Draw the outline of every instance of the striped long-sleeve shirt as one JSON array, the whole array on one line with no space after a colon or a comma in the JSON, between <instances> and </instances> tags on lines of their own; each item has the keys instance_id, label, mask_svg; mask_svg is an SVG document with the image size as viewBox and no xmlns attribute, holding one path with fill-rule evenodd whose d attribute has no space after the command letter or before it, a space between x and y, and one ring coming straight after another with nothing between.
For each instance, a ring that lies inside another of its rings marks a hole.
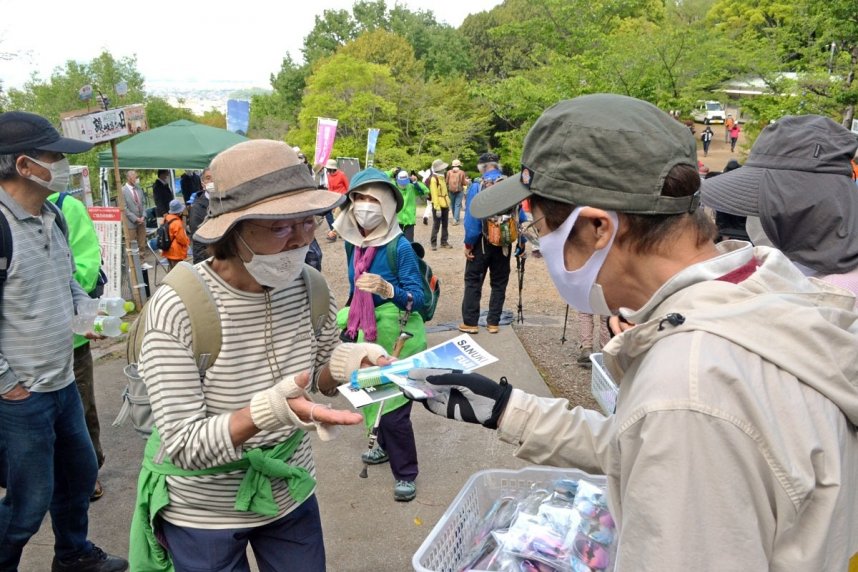
<instances>
[{"instance_id":1,"label":"striped long-sleeve shirt","mask_svg":"<svg viewBox=\"0 0 858 572\"><path fill-rule=\"evenodd\" d=\"M18 383L33 392L49 392L62 389L74 381L72 320L76 301L89 297L73 278L75 266L66 238L55 221L55 211L45 204L38 216L30 214L0 187L0 207L9 224L12 236L13 253L0 307L0 395L9 391Z\"/></svg>"},{"instance_id":2,"label":"striped long-sleeve shirt","mask_svg":"<svg viewBox=\"0 0 858 572\"><path fill-rule=\"evenodd\" d=\"M170 460L180 468L193 470L214 467L240 459L244 450L261 446L271 446L287 439L294 431L293 427L261 432L239 447L232 446L228 425L231 413L248 405L253 395L271 387L285 376L311 370L318 372L327 363L338 338L335 322L336 305L332 296L328 322L317 341L312 331L309 300L304 282L300 278L288 287L270 291L270 309L266 309L266 294L240 291L229 285L204 262L195 266L207 282L220 312L223 345L216 361L208 370L202 383L191 350L191 328L188 313L175 291L167 286L160 287L148 304L147 325L140 357L140 368L149 393L156 424ZM234 510L235 496L244 475L244 470L216 475L167 478L171 503L161 514L169 522L182 526L213 529L259 526L278 519L295 508L284 481L273 479L273 491L281 513L273 518ZM316 475L309 438L305 437L290 462Z\"/></svg>"}]
</instances>

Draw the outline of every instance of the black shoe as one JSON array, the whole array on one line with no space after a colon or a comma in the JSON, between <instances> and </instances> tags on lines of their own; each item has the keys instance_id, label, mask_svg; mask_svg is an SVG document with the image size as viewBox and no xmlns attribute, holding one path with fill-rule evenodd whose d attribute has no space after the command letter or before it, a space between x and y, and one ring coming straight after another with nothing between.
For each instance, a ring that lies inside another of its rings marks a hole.
<instances>
[{"instance_id":1,"label":"black shoe","mask_svg":"<svg viewBox=\"0 0 858 572\"><path fill-rule=\"evenodd\" d=\"M89 554L71 562L64 562L54 557L51 568L51 572L125 572L128 568L128 563L125 559L107 554L97 546L93 545L93 549Z\"/></svg>"},{"instance_id":2,"label":"black shoe","mask_svg":"<svg viewBox=\"0 0 858 572\"><path fill-rule=\"evenodd\" d=\"M424 225L428 225L428 217L423 217L423 223Z\"/></svg>"}]
</instances>

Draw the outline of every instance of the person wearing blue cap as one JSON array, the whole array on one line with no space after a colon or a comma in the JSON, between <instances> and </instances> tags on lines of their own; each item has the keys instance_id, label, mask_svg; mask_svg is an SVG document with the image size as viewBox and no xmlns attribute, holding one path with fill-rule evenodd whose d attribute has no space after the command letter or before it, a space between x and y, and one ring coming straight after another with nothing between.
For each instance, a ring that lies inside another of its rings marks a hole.
<instances>
[{"instance_id":1,"label":"person wearing blue cap","mask_svg":"<svg viewBox=\"0 0 858 572\"><path fill-rule=\"evenodd\" d=\"M46 118L30 113L15 111L0 114L0 216L6 220L2 230L3 243L15 247L6 251L0 274L0 440L0 485L7 489L0 505L0 570L17 570L26 544L39 529L49 509L55 538L52 572L121 572L129 567L126 560L107 554L87 539L89 501L96 484L98 469L96 455L87 428L73 370L72 320L78 303L91 298L74 278L75 266L66 236L68 228L58 208L45 200L53 193L65 191L71 174L66 154L88 151L92 144L62 137Z\"/></svg>"}]
</instances>

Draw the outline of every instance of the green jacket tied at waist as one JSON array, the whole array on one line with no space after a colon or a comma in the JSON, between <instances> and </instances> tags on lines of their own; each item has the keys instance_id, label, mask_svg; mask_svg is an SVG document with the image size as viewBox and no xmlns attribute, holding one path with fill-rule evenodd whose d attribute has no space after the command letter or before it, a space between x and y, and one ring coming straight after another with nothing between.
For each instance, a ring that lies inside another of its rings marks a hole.
<instances>
[{"instance_id":1,"label":"green jacket tied at waist","mask_svg":"<svg viewBox=\"0 0 858 572\"><path fill-rule=\"evenodd\" d=\"M297 503L303 502L314 490L315 480L306 469L292 466L287 463L303 439L304 431L297 431L285 442L269 448L257 448L245 451L242 459L212 468L197 470L185 470L175 466L168 459L156 465L154 459L161 447L158 431L154 428L145 448L143 462L138 480L137 499L131 525L129 552L130 570L142 572L172 572L173 568L170 558L155 536L154 529L155 518L170 502L169 493L166 480L167 476L195 476L216 474L245 469L246 473L236 497L235 506L236 511L248 511L267 516L275 516L279 508L272 493L271 478L281 478L286 480L290 494Z\"/></svg>"}]
</instances>

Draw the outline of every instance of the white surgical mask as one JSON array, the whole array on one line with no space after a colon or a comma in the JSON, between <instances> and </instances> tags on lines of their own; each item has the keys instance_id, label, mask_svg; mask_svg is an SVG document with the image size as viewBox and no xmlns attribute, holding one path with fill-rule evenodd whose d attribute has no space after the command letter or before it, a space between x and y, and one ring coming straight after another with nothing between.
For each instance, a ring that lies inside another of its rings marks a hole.
<instances>
[{"instance_id":1,"label":"white surgical mask","mask_svg":"<svg viewBox=\"0 0 858 572\"><path fill-rule=\"evenodd\" d=\"M214 191L215 187L214 182L210 182L205 185L204 190L204 194L207 199L210 199L210 193Z\"/></svg>"},{"instance_id":2,"label":"white surgical mask","mask_svg":"<svg viewBox=\"0 0 858 572\"><path fill-rule=\"evenodd\" d=\"M53 163L47 163L40 161L26 155L28 159L46 169L51 173L51 181L46 181L34 175L29 175L27 178L43 187L48 189L56 193L61 193L66 191L70 180L70 167L68 159L64 158Z\"/></svg>"},{"instance_id":3,"label":"white surgical mask","mask_svg":"<svg viewBox=\"0 0 858 572\"><path fill-rule=\"evenodd\" d=\"M353 208L354 215L356 220L361 227L366 230L373 230L384 222L384 218L381 206L382 205L366 201L355 202Z\"/></svg>"},{"instance_id":4,"label":"white surgical mask","mask_svg":"<svg viewBox=\"0 0 858 572\"><path fill-rule=\"evenodd\" d=\"M253 255L252 259L244 263L246 269L260 285L272 288L280 288L288 286L298 278L301 273L306 255L310 245L269 255L255 254L239 234L239 239Z\"/></svg>"},{"instance_id":5,"label":"white surgical mask","mask_svg":"<svg viewBox=\"0 0 858 572\"><path fill-rule=\"evenodd\" d=\"M611 314L600 285L596 283L596 279L612 246L618 227L618 218L616 212L608 211L613 223L612 234L608 244L603 248L594 252L581 268L570 272L565 268L564 247L568 237L580 213L582 207L577 207L560 227L552 232L540 237L540 251L546 261L550 277L561 296L568 304L580 312L607 316Z\"/></svg>"}]
</instances>

